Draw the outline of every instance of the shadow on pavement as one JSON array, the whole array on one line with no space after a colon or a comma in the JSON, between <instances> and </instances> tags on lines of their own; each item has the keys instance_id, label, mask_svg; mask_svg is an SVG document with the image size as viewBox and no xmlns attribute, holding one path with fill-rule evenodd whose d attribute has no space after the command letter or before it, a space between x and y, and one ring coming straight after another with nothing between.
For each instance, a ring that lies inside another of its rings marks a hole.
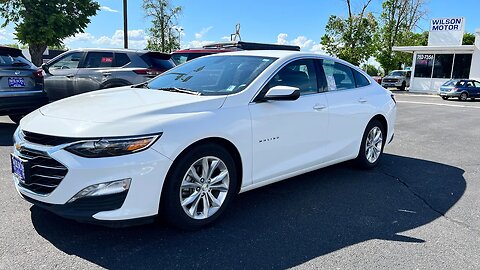
<instances>
[{"instance_id":1,"label":"shadow on pavement","mask_svg":"<svg viewBox=\"0 0 480 270\"><path fill-rule=\"evenodd\" d=\"M378 168L370 171L360 171L345 163L319 170L275 184L239 195L223 217L211 227L195 232L181 232L160 224L121 229L112 229L78 223L60 218L35 206L31 207L31 215L34 226L39 234L65 253L75 255L106 268L156 269L189 268L229 269L236 268L283 268L292 267L328 253L371 239L417 243L425 241L405 236L402 232L424 225L437 219L455 204L465 191L466 185L462 169L429 161L386 154Z\"/></svg>"},{"instance_id":2,"label":"shadow on pavement","mask_svg":"<svg viewBox=\"0 0 480 270\"><path fill-rule=\"evenodd\" d=\"M17 127L17 125L13 123L0 123L0 146L12 146L13 144L13 140L12 138L13 134Z\"/></svg>"}]
</instances>

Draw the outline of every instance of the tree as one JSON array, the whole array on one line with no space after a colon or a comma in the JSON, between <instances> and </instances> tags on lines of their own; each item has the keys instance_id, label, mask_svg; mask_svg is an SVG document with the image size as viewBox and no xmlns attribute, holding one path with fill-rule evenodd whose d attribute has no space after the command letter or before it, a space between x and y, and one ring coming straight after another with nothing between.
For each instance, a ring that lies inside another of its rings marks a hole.
<instances>
[{"instance_id":1,"label":"tree","mask_svg":"<svg viewBox=\"0 0 480 270\"><path fill-rule=\"evenodd\" d=\"M172 7L172 6L169 0L143 0L143 9L145 10L146 16L152 18L152 26L149 30L150 36L147 46L147 49L165 52L169 53L176 50L180 47L179 40L179 36L175 36L175 28L178 18L182 11L182 7ZM181 35L179 31L177 35Z\"/></svg>"},{"instance_id":2,"label":"tree","mask_svg":"<svg viewBox=\"0 0 480 270\"><path fill-rule=\"evenodd\" d=\"M62 40L66 38L82 32L90 22L90 17L95 15L100 6L97 2L90 0L0 0L0 15L5 21L2 26L3 28L10 23L15 24L16 38L21 44L28 44L33 63L38 66L42 64L42 54L48 46L63 46Z\"/></svg>"},{"instance_id":3,"label":"tree","mask_svg":"<svg viewBox=\"0 0 480 270\"><path fill-rule=\"evenodd\" d=\"M464 32L462 44L465 45L473 45L475 41L475 34L471 33L467 33L469 32L465 33Z\"/></svg>"},{"instance_id":4,"label":"tree","mask_svg":"<svg viewBox=\"0 0 480 270\"><path fill-rule=\"evenodd\" d=\"M374 65L370 64L365 64L361 67L368 75L373 76L377 76L381 74L383 72Z\"/></svg>"},{"instance_id":5,"label":"tree","mask_svg":"<svg viewBox=\"0 0 480 270\"><path fill-rule=\"evenodd\" d=\"M327 53L331 54L357 65L358 65L366 60L372 55L375 50L374 42L374 34L377 28L377 23L375 18L371 12L366 13L366 10L372 0L369 0L365 3L364 3L359 13L355 14L352 8L351 0L346 0L346 4L348 9L348 17L345 19L334 15L330 16L325 29L326 33L325 35L321 37L321 43L324 47Z\"/></svg>"},{"instance_id":6,"label":"tree","mask_svg":"<svg viewBox=\"0 0 480 270\"><path fill-rule=\"evenodd\" d=\"M404 46L423 45L418 43L425 41L422 37L412 31L416 28L418 23L426 14L424 6L426 0L385 0L382 5L382 11L380 16L381 26L378 36L378 52L376 58L384 70L386 74L390 71L401 67L402 63L411 63L411 55L400 52L394 52L392 48L395 46ZM420 36L423 39L419 40Z\"/></svg>"}]
</instances>

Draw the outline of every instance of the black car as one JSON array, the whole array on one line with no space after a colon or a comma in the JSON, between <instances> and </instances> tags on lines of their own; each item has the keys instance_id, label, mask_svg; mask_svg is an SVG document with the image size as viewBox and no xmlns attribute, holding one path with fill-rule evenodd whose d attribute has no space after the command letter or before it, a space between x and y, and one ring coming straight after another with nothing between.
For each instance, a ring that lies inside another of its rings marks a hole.
<instances>
[{"instance_id":1,"label":"black car","mask_svg":"<svg viewBox=\"0 0 480 270\"><path fill-rule=\"evenodd\" d=\"M25 58L20 49L0 46L0 115L8 115L13 122L18 123L23 116L32 111L44 105L49 101L43 89L43 79L42 70L38 68Z\"/></svg>"},{"instance_id":2,"label":"black car","mask_svg":"<svg viewBox=\"0 0 480 270\"><path fill-rule=\"evenodd\" d=\"M465 101L470 98L472 101L476 98L480 98L480 82L475 80L469 79L453 79L444 83L440 88L438 94L445 100L451 97L457 97L460 101Z\"/></svg>"}]
</instances>

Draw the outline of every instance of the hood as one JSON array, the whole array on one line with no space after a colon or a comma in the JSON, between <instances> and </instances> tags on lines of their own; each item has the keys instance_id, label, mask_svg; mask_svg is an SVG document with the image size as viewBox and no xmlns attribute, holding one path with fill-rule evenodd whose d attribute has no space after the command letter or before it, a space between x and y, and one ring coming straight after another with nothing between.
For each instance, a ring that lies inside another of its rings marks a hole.
<instances>
[{"instance_id":1,"label":"hood","mask_svg":"<svg viewBox=\"0 0 480 270\"><path fill-rule=\"evenodd\" d=\"M72 97L55 102L40 108L40 113L48 117L99 123L125 122L136 121L140 117L155 115L188 113L214 110L220 108L225 100L226 96L199 96L182 93L171 92L149 89L142 89L126 87L112 89L92 92Z\"/></svg>"},{"instance_id":2,"label":"hood","mask_svg":"<svg viewBox=\"0 0 480 270\"><path fill-rule=\"evenodd\" d=\"M107 136L111 137L150 134L162 132L165 124L170 123L182 124L182 119L187 119L191 117L200 117L208 115L222 106L227 96L202 96L148 89L140 89L128 87L122 87L88 93L57 101L45 106L36 111L31 113L21 120L20 126L22 130L48 135L79 138L86 137L102 137Z\"/></svg>"}]
</instances>

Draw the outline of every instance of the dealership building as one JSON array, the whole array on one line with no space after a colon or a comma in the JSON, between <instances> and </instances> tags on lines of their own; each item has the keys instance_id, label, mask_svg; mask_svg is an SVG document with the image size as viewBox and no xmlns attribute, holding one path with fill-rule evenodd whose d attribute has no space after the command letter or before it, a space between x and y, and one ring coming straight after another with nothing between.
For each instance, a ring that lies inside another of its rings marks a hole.
<instances>
[{"instance_id":1,"label":"dealership building","mask_svg":"<svg viewBox=\"0 0 480 270\"><path fill-rule=\"evenodd\" d=\"M408 52L413 54L413 63L411 75L409 91L413 92L430 93L435 93L441 85L450 79L475 79L480 80L480 29L477 29L475 35L475 45L462 45L465 23L465 18L443 18L441 19L432 19L430 23L429 37L427 46L415 46L393 47L394 51Z\"/></svg>"}]
</instances>

